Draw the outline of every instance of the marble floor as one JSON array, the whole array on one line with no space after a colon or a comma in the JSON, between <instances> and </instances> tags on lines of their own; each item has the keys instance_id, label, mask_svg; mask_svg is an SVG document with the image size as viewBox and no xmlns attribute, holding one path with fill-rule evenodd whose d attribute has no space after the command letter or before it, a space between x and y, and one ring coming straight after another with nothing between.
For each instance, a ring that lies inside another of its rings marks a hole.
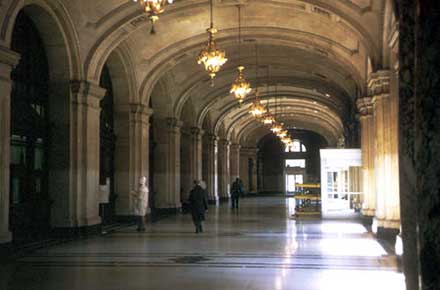
<instances>
[{"instance_id":1,"label":"marble floor","mask_svg":"<svg viewBox=\"0 0 440 290\"><path fill-rule=\"evenodd\" d=\"M142 290L182 289L201 290L233 289L246 290L308 290L323 289L327 290L404 289L404 277L398 270L395 256L387 254L385 250L356 219L306 220L290 219L292 207L291 199L280 197L242 198L239 211L232 211L226 204L209 209L204 233L195 235L190 215L180 215L167 218L148 226L146 233L137 233L134 227L128 227L104 236L71 242L38 251L9 265L1 264L0 289L10 290Z\"/></svg>"}]
</instances>

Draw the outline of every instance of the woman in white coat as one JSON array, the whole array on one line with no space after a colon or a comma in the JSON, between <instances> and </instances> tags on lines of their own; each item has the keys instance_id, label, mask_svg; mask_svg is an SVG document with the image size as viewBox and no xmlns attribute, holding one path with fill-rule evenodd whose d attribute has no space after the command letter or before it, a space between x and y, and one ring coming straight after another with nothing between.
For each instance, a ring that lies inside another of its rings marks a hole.
<instances>
[{"instance_id":1,"label":"woman in white coat","mask_svg":"<svg viewBox=\"0 0 440 290\"><path fill-rule=\"evenodd\" d=\"M145 216L147 212L149 193L148 187L146 185L146 181L147 181L146 177L141 177L139 180L139 186L137 191L132 193L134 197L134 215L136 216L137 222L137 231L145 231Z\"/></svg>"}]
</instances>

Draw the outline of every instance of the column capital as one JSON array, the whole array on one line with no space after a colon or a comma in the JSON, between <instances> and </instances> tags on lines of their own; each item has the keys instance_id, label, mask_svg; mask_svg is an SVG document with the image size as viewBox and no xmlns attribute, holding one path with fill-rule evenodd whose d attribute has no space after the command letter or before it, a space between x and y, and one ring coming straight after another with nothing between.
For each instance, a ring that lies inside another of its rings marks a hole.
<instances>
[{"instance_id":1,"label":"column capital","mask_svg":"<svg viewBox=\"0 0 440 290\"><path fill-rule=\"evenodd\" d=\"M191 127L190 130L191 135L197 137L199 137L203 135L204 134L204 130L202 128L198 127Z\"/></svg>"},{"instance_id":2,"label":"column capital","mask_svg":"<svg viewBox=\"0 0 440 290\"><path fill-rule=\"evenodd\" d=\"M357 98L356 104L358 109L362 119L362 117L372 116L373 114L373 98L371 97L363 97L358 99Z\"/></svg>"},{"instance_id":3,"label":"column capital","mask_svg":"<svg viewBox=\"0 0 440 290\"><path fill-rule=\"evenodd\" d=\"M368 96L372 97L380 95L389 95L390 89L390 84L391 74L390 70L381 70L370 74L368 77L367 86L368 84Z\"/></svg>"},{"instance_id":4,"label":"column capital","mask_svg":"<svg viewBox=\"0 0 440 290\"><path fill-rule=\"evenodd\" d=\"M219 140L219 144L222 146L225 146L226 147L231 145L231 143L228 139L222 138Z\"/></svg>"},{"instance_id":5,"label":"column capital","mask_svg":"<svg viewBox=\"0 0 440 290\"><path fill-rule=\"evenodd\" d=\"M237 143L231 143L231 150L240 150L241 149L241 145Z\"/></svg>"},{"instance_id":6,"label":"column capital","mask_svg":"<svg viewBox=\"0 0 440 290\"><path fill-rule=\"evenodd\" d=\"M184 123L176 118L167 118L166 120L167 126L171 129L181 128L183 124Z\"/></svg>"},{"instance_id":7,"label":"column capital","mask_svg":"<svg viewBox=\"0 0 440 290\"><path fill-rule=\"evenodd\" d=\"M20 59L20 55L17 53L3 46L0 46L0 63L3 64L13 67L17 65Z\"/></svg>"},{"instance_id":8,"label":"column capital","mask_svg":"<svg viewBox=\"0 0 440 290\"><path fill-rule=\"evenodd\" d=\"M98 109L100 106L99 101L104 97L106 93L106 89L102 88L98 85L94 83L88 81L84 81L72 80L71 83L72 101L77 104L86 105Z\"/></svg>"},{"instance_id":9,"label":"column capital","mask_svg":"<svg viewBox=\"0 0 440 290\"><path fill-rule=\"evenodd\" d=\"M147 117L150 117L153 113L153 111L148 105L140 103L131 103L129 104L131 112L131 113L143 115Z\"/></svg>"},{"instance_id":10,"label":"column capital","mask_svg":"<svg viewBox=\"0 0 440 290\"><path fill-rule=\"evenodd\" d=\"M206 136L208 140L208 141L213 142L218 142L219 138L218 136L212 133L208 133L207 135L206 133Z\"/></svg>"}]
</instances>

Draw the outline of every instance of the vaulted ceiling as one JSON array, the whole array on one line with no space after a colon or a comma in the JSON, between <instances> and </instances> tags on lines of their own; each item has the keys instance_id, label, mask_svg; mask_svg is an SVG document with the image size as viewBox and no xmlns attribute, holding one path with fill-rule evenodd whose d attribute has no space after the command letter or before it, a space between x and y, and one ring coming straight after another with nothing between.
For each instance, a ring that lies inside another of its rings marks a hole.
<instances>
[{"instance_id":1,"label":"vaulted ceiling","mask_svg":"<svg viewBox=\"0 0 440 290\"><path fill-rule=\"evenodd\" d=\"M156 25L157 34L149 34L150 24L139 5L129 0L80 0L76 1L61 1L72 17L79 38L84 39L79 52L84 61L82 69L86 78L98 80L103 66L117 50L130 63L129 76L135 96L131 96L130 102L136 99L147 104L151 101L155 113L160 117L173 117L183 120L188 127L210 124L212 132L237 140L257 140L269 132L246 112L254 95L250 95L242 106L238 106L234 98L229 92L230 86L235 77L238 64L238 39L237 3L242 5L242 63L246 68L245 74L254 89L258 85L263 100L286 126L312 130L326 138L329 144L336 144L337 139L344 134L344 127L353 117L355 99L366 92L366 79L370 66L380 63L382 58L383 18L386 0L275 0L271 1L251 0L214 0L214 15L215 27L220 31L216 35L217 45L226 51L228 60L215 79L215 85L211 86L208 75L196 62L197 55L207 41L206 29L209 25L209 2L205 0L178 0L173 4L167 6ZM258 46L258 68L254 57ZM256 68L259 76L256 80Z\"/></svg>"}]
</instances>

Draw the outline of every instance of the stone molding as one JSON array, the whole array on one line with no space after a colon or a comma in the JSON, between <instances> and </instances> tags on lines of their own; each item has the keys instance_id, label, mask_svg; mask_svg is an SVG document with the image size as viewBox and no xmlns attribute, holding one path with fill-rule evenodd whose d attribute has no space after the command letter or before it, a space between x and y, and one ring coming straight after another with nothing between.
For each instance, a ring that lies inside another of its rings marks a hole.
<instances>
[{"instance_id":1,"label":"stone molding","mask_svg":"<svg viewBox=\"0 0 440 290\"><path fill-rule=\"evenodd\" d=\"M100 103L99 105L100 100L104 97L106 93L106 89L104 89L97 85L87 81L77 81L75 80L71 82L72 102L76 104L86 105L92 108L100 109Z\"/></svg>"},{"instance_id":2,"label":"stone molding","mask_svg":"<svg viewBox=\"0 0 440 290\"><path fill-rule=\"evenodd\" d=\"M141 123L146 125L150 125L149 120L153 113L153 110L144 104L132 103L128 106L130 106L130 112L132 117L132 121L137 123Z\"/></svg>"},{"instance_id":3,"label":"stone molding","mask_svg":"<svg viewBox=\"0 0 440 290\"><path fill-rule=\"evenodd\" d=\"M190 130L190 132L193 137L199 138L204 135L204 130L199 127L191 127Z\"/></svg>"},{"instance_id":4,"label":"stone molding","mask_svg":"<svg viewBox=\"0 0 440 290\"><path fill-rule=\"evenodd\" d=\"M373 98L369 97L362 97L364 98L360 98L356 101L356 105L362 118L362 117L371 116L373 115Z\"/></svg>"},{"instance_id":5,"label":"stone molding","mask_svg":"<svg viewBox=\"0 0 440 290\"><path fill-rule=\"evenodd\" d=\"M219 141L219 137L217 135L210 133L206 135L207 139L210 143L214 143Z\"/></svg>"},{"instance_id":6,"label":"stone molding","mask_svg":"<svg viewBox=\"0 0 440 290\"><path fill-rule=\"evenodd\" d=\"M225 147L227 147L231 145L231 142L227 139L223 139L223 138L219 140L219 145Z\"/></svg>"},{"instance_id":7,"label":"stone molding","mask_svg":"<svg viewBox=\"0 0 440 290\"><path fill-rule=\"evenodd\" d=\"M0 63L8 65L12 67L16 66L19 62L20 58L20 55L17 53L3 46L0 46Z\"/></svg>"},{"instance_id":8,"label":"stone molding","mask_svg":"<svg viewBox=\"0 0 440 290\"><path fill-rule=\"evenodd\" d=\"M244 155L253 155L251 156L257 155L257 154L259 150L258 148L254 147L243 147L240 149L240 153Z\"/></svg>"},{"instance_id":9,"label":"stone molding","mask_svg":"<svg viewBox=\"0 0 440 290\"><path fill-rule=\"evenodd\" d=\"M183 122L179 120L176 118L167 118L166 121L166 123L169 129L179 129L183 126Z\"/></svg>"},{"instance_id":10,"label":"stone molding","mask_svg":"<svg viewBox=\"0 0 440 290\"><path fill-rule=\"evenodd\" d=\"M235 150L239 151L240 150L242 146L239 144L235 143L231 143L231 144L230 146L231 150Z\"/></svg>"},{"instance_id":11,"label":"stone molding","mask_svg":"<svg viewBox=\"0 0 440 290\"><path fill-rule=\"evenodd\" d=\"M391 73L389 70L382 70L370 74L368 78L367 85L368 83L368 96L372 97L376 97L381 95L385 96L389 96L390 89L390 85Z\"/></svg>"}]
</instances>

